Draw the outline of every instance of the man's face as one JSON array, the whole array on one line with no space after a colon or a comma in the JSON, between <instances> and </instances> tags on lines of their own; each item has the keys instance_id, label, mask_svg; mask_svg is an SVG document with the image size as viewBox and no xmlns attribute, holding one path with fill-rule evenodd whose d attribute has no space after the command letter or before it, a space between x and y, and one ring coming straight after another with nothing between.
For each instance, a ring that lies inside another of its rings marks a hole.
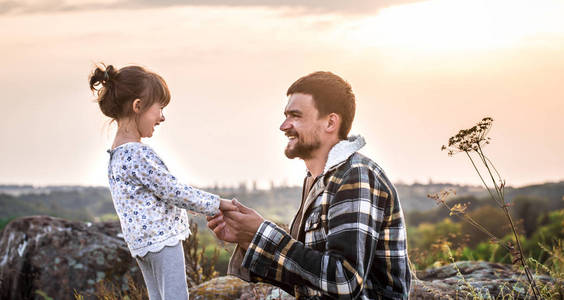
<instances>
[{"instance_id":1,"label":"man's face","mask_svg":"<svg viewBox=\"0 0 564 300\"><path fill-rule=\"evenodd\" d=\"M312 96L307 94L296 93L290 95L287 105L284 112L285 120L280 126L280 130L284 132L289 139L288 143L285 150L285 154L288 158L292 159L297 157L303 159L308 159L313 157L314 151L320 148L321 144L321 138L322 120L318 118L319 113L315 106L314 101Z\"/></svg>"}]
</instances>

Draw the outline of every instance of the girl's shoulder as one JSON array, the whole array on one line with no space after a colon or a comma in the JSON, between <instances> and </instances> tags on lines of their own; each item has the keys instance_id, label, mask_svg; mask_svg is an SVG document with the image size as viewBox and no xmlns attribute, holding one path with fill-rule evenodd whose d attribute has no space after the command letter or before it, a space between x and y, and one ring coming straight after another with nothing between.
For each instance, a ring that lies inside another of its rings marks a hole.
<instances>
[{"instance_id":1,"label":"girl's shoulder","mask_svg":"<svg viewBox=\"0 0 564 300\"><path fill-rule=\"evenodd\" d=\"M114 148L109 150L111 152L116 152L120 151L127 152L142 150L143 151L153 151L153 149L148 145L141 142L127 142L125 143L120 145Z\"/></svg>"},{"instance_id":2,"label":"girl's shoulder","mask_svg":"<svg viewBox=\"0 0 564 300\"><path fill-rule=\"evenodd\" d=\"M166 166L162 160L149 145L138 142L128 142L114 148L111 153L111 162L123 171L129 172L137 168L148 168L156 166Z\"/></svg>"},{"instance_id":3,"label":"girl's shoulder","mask_svg":"<svg viewBox=\"0 0 564 300\"><path fill-rule=\"evenodd\" d=\"M129 159L149 156L150 157L154 157L152 156L158 157L152 147L146 144L139 142L128 142L118 146L108 151L114 156L129 157Z\"/></svg>"}]
</instances>

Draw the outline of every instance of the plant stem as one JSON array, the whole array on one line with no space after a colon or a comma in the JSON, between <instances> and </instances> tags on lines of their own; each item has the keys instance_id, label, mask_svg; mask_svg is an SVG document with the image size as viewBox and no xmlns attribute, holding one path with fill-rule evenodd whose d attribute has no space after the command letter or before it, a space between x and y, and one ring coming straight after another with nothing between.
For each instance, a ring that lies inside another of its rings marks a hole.
<instances>
[{"instance_id":1,"label":"plant stem","mask_svg":"<svg viewBox=\"0 0 564 300\"><path fill-rule=\"evenodd\" d=\"M485 154L483 152L481 147L478 142L478 148L479 152L478 153L489 174L493 184L499 197L500 205L505 205L505 203L503 197L503 193L500 188L497 184L494 178L490 168L486 160Z\"/></svg>"},{"instance_id":2,"label":"plant stem","mask_svg":"<svg viewBox=\"0 0 564 300\"><path fill-rule=\"evenodd\" d=\"M491 165L495 172L498 177L498 178L501 182L502 179L501 176L498 171L497 169L488 157L484 155L484 156L487 160L490 165Z\"/></svg>"},{"instance_id":3,"label":"plant stem","mask_svg":"<svg viewBox=\"0 0 564 300\"><path fill-rule=\"evenodd\" d=\"M503 208L504 212L510 223L513 234L514 234L518 250L520 255L520 261L524 269L525 273L533 291L535 298L540 297L540 292L539 292L533 277L525 261L524 254L521 245L519 237L514 223L510 214L507 206L503 206Z\"/></svg>"},{"instance_id":4,"label":"plant stem","mask_svg":"<svg viewBox=\"0 0 564 300\"><path fill-rule=\"evenodd\" d=\"M494 170L497 176L499 181L502 182L503 182L503 180L497 169L491 160L484 154L484 157L492 167ZM502 198L504 199L505 193L503 187L501 190L502 194Z\"/></svg>"},{"instance_id":5,"label":"plant stem","mask_svg":"<svg viewBox=\"0 0 564 300\"><path fill-rule=\"evenodd\" d=\"M530 285L533 292L534 298L540 297L540 292L539 292L533 277L525 261L523 252L518 234L515 225L509 212L508 206L505 205L505 201L503 195L502 187L498 186L495 180L491 170L486 160L487 159L482 150L481 146L478 143L478 150L477 152L488 172L492 181L497 194L499 198L499 202L493 195L485 183L485 182L473 161L468 152L467 154L481 179L494 201L498 203L503 210L506 216L510 223L511 228L515 238L517 249L519 252L521 265L523 266L526 275Z\"/></svg>"},{"instance_id":6,"label":"plant stem","mask_svg":"<svg viewBox=\"0 0 564 300\"><path fill-rule=\"evenodd\" d=\"M465 151L466 154L470 160L473 166L481 180L484 186L492 198L497 202L497 201L494 196L490 189L484 180L474 161L470 155L468 151Z\"/></svg>"}]
</instances>

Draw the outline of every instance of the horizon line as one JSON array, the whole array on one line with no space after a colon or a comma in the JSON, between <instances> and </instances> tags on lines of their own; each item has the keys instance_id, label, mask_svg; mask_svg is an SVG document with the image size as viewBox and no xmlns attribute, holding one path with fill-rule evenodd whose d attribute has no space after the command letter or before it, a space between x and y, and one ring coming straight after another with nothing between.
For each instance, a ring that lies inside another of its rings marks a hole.
<instances>
[{"instance_id":1,"label":"horizon line","mask_svg":"<svg viewBox=\"0 0 564 300\"><path fill-rule=\"evenodd\" d=\"M283 184L274 184L267 188L258 187L258 185L254 187L248 184L248 181L243 181L238 185L224 185L220 184L216 185L191 185L199 189L241 189L243 184L246 190L270 190L278 188L301 188L301 185ZM50 188L70 188L74 187L91 188L109 188L105 185L94 185L72 184L48 184L42 185L18 183L0 183L0 189L9 187L18 188L31 188L35 189ZM395 186L408 186L421 185L425 186L438 185L445 185L478 188L484 188L484 186L479 184L464 183L442 182L429 181L424 183L422 182L415 181L411 183L406 183L401 181L392 182ZM541 182L534 182L521 185L507 185L504 187L515 188L520 188L538 185L564 183L564 179L550 181L549 180Z\"/></svg>"}]
</instances>

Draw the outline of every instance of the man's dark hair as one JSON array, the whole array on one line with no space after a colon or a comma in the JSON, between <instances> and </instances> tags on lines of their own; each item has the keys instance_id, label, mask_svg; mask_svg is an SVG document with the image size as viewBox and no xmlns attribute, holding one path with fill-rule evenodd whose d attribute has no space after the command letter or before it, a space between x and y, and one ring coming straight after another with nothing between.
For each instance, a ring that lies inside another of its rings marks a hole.
<instances>
[{"instance_id":1,"label":"man's dark hair","mask_svg":"<svg viewBox=\"0 0 564 300\"><path fill-rule=\"evenodd\" d=\"M355 97L350 84L338 76L330 72L318 71L302 77L293 83L287 90L287 96L296 93L308 94L312 96L316 107L319 112L319 117L324 117L331 113L335 113L339 115L342 120L338 135L340 139L346 139L351 128L355 113Z\"/></svg>"}]
</instances>

